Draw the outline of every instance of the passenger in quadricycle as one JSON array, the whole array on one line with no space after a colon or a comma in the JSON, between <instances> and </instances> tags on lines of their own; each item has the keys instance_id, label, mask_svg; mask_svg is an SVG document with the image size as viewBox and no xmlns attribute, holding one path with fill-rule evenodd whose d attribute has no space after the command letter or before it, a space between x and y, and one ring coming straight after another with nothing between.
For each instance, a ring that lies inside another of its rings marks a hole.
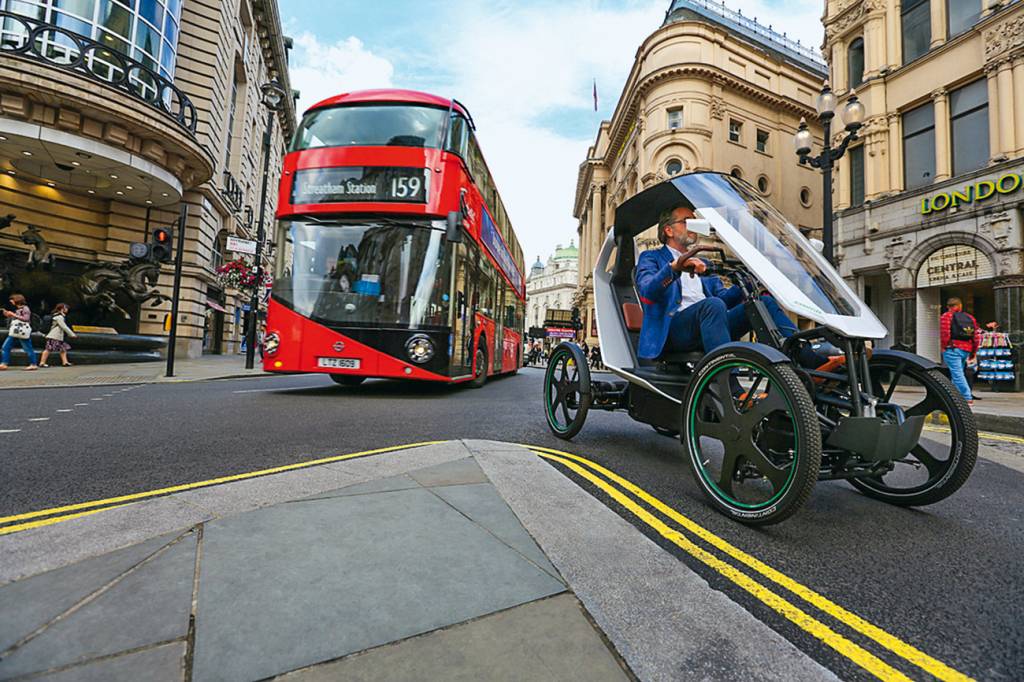
<instances>
[{"instance_id":1,"label":"passenger in quadricycle","mask_svg":"<svg viewBox=\"0 0 1024 682\"><path fill-rule=\"evenodd\" d=\"M695 245L698 236L687 229L687 220L695 217L693 210L685 205L678 205L661 213L658 224L658 236L664 247L639 254L636 271L636 285L644 310L638 350L639 358L656 359L664 353L701 350L709 352L750 332L751 328L745 309L743 292L740 287L725 287L719 277L708 274L708 263L700 258L685 258L685 253ZM772 297L766 294L760 298L782 336L786 339L797 332L797 328ZM802 364L813 368L825 364L834 350L816 351L804 346L800 359Z\"/></svg>"}]
</instances>

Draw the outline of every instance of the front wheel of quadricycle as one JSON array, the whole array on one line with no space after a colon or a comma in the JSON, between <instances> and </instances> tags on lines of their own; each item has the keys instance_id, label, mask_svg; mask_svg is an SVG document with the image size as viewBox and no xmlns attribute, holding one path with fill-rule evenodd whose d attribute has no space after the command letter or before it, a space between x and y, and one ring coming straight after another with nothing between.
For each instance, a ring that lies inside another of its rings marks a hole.
<instances>
[{"instance_id":1,"label":"front wheel of quadricycle","mask_svg":"<svg viewBox=\"0 0 1024 682\"><path fill-rule=\"evenodd\" d=\"M733 349L707 355L695 372L684 400L682 431L682 441L698 485L716 508L734 520L751 525L768 525L783 521L801 508L808 498L817 480L821 457L821 435L817 414L808 392L792 368L786 364L774 364L757 349Z\"/></svg>"},{"instance_id":2,"label":"front wheel of quadricycle","mask_svg":"<svg viewBox=\"0 0 1024 682\"><path fill-rule=\"evenodd\" d=\"M893 403L900 406L906 416L924 416L933 424L927 424L917 445L904 457L894 462L892 470L874 477L850 479L850 483L867 496L900 506L920 506L935 503L953 494L969 477L977 458L978 434L973 414L962 395L938 369L925 369L896 357L876 357L869 362L873 391L881 403Z\"/></svg>"},{"instance_id":3,"label":"front wheel of quadricycle","mask_svg":"<svg viewBox=\"0 0 1024 682\"><path fill-rule=\"evenodd\" d=\"M487 380L487 354L483 347L483 337L477 349L474 362L475 372L474 377L469 383L470 388L476 389L483 387Z\"/></svg>"},{"instance_id":4,"label":"front wheel of quadricycle","mask_svg":"<svg viewBox=\"0 0 1024 682\"><path fill-rule=\"evenodd\" d=\"M543 395L546 419L549 427L556 437L567 440L577 435L584 425L592 399L591 389L590 372L581 350L573 344L562 343L551 354L546 371L543 388Z\"/></svg>"},{"instance_id":5,"label":"front wheel of quadricycle","mask_svg":"<svg viewBox=\"0 0 1024 682\"><path fill-rule=\"evenodd\" d=\"M337 384L349 387L355 387L361 385L366 379L366 377L349 375L329 374L330 378Z\"/></svg>"}]
</instances>

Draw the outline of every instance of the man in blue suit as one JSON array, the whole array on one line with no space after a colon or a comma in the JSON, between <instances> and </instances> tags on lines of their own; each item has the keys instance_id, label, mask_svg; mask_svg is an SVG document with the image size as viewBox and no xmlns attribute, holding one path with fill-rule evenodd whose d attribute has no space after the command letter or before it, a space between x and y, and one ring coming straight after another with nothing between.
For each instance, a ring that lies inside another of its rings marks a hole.
<instances>
[{"instance_id":1,"label":"man in blue suit","mask_svg":"<svg viewBox=\"0 0 1024 682\"><path fill-rule=\"evenodd\" d=\"M742 290L738 287L726 288L717 276L704 276L708 263L695 257L685 261L682 255L696 243L696 235L687 230L686 221L695 215L689 207L679 206L662 213L658 223L659 239L664 247L640 254L636 271L636 284L644 310L638 353L641 358L654 359L666 352L703 350L709 352L748 333L751 329L744 310ZM761 298L783 336L788 337L798 329L770 296ZM683 272L692 269L693 274Z\"/></svg>"}]
</instances>

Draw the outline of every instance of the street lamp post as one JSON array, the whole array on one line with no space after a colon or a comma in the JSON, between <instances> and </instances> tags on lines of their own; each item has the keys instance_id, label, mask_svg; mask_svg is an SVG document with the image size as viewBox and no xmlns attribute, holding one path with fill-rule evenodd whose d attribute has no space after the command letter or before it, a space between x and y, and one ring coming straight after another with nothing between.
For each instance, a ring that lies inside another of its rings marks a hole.
<instances>
[{"instance_id":1,"label":"street lamp post","mask_svg":"<svg viewBox=\"0 0 1024 682\"><path fill-rule=\"evenodd\" d=\"M859 100L853 90L844 109L845 128L847 134L838 147L831 147L831 132L832 122L835 115L836 99L827 81L817 99L816 108L823 127L824 145L819 156L811 156L813 137L807 126L806 120L801 118L799 128L794 138L794 144L801 163L823 170L823 254L830 264L835 264L834 257L832 179L832 172L835 164L845 153L851 142L857 139L857 132L862 126L865 113L863 104Z\"/></svg>"},{"instance_id":2,"label":"street lamp post","mask_svg":"<svg viewBox=\"0 0 1024 682\"><path fill-rule=\"evenodd\" d=\"M262 101L268 111L263 143L263 174L260 198L255 257L256 267L255 280L250 305L245 366L246 369L252 369L254 365L259 309L259 298L263 284L262 249L265 238L264 224L269 175L269 165L274 117L283 104L286 93L277 80L273 79L261 87Z\"/></svg>"}]
</instances>

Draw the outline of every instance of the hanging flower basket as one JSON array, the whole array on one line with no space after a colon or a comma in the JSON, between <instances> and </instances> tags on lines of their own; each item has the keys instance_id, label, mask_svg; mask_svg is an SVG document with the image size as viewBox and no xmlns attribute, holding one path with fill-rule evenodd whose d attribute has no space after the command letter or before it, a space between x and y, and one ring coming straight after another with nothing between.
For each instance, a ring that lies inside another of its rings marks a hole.
<instances>
[{"instance_id":1,"label":"hanging flower basket","mask_svg":"<svg viewBox=\"0 0 1024 682\"><path fill-rule=\"evenodd\" d=\"M225 263L216 270L219 285L225 290L234 289L252 289L256 284L256 268L242 257ZM264 272L263 275L264 285L272 280L270 273Z\"/></svg>"}]
</instances>

